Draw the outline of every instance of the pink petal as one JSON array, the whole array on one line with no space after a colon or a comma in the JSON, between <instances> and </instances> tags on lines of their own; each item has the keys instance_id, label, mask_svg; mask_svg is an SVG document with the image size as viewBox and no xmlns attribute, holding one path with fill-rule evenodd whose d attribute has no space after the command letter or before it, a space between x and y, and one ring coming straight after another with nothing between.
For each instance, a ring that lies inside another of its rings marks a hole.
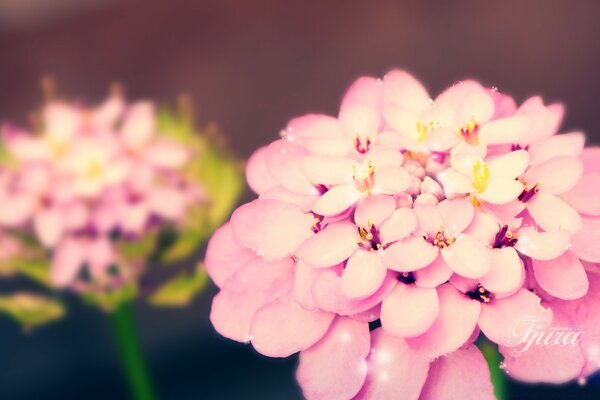
<instances>
[{"instance_id":1,"label":"pink petal","mask_svg":"<svg viewBox=\"0 0 600 400\"><path fill-rule=\"evenodd\" d=\"M446 248L442 249L441 253L448 266L456 273L464 277L476 279L482 277L490 271L492 262L490 253L487 248L482 245L478 240L466 234L461 234L456 238L455 242Z\"/></svg>"},{"instance_id":2,"label":"pink petal","mask_svg":"<svg viewBox=\"0 0 600 400\"><path fill-rule=\"evenodd\" d=\"M480 279L481 285L491 292L497 294L513 293L521 287L525 273L523 263L514 248L508 247L497 249L491 249L491 258L492 262L490 271Z\"/></svg>"},{"instance_id":3,"label":"pink petal","mask_svg":"<svg viewBox=\"0 0 600 400\"><path fill-rule=\"evenodd\" d=\"M528 211L538 225L546 231L558 230L562 229L574 234L581 229L582 225L580 216L573 208L564 201L554 195L545 193L537 193L528 203Z\"/></svg>"},{"instance_id":4,"label":"pink petal","mask_svg":"<svg viewBox=\"0 0 600 400\"><path fill-rule=\"evenodd\" d=\"M306 309L313 310L318 307L312 294L312 289L315 283L323 272L323 269L315 268L299 260L298 260L296 264L294 279L294 289L293 294L294 300Z\"/></svg>"},{"instance_id":5,"label":"pink petal","mask_svg":"<svg viewBox=\"0 0 600 400\"><path fill-rule=\"evenodd\" d=\"M446 282L452 276L453 272L449 267L441 255L439 253L437 257L430 265L422 269L415 271L414 274L416 280L415 284L420 287L427 288L434 288Z\"/></svg>"},{"instance_id":6,"label":"pink petal","mask_svg":"<svg viewBox=\"0 0 600 400\"><path fill-rule=\"evenodd\" d=\"M538 164L545 161L558 156L578 156L584 147L585 139L585 135L580 132L574 132L570 133L564 134L549 137L549 138L531 144L528 149L530 156L532 165Z\"/></svg>"},{"instance_id":7,"label":"pink petal","mask_svg":"<svg viewBox=\"0 0 600 400\"><path fill-rule=\"evenodd\" d=\"M375 182L373 190L374 192L386 194L398 194L408 189L412 183L412 179L407 171L401 167L385 167L375 170Z\"/></svg>"},{"instance_id":8,"label":"pink petal","mask_svg":"<svg viewBox=\"0 0 600 400\"><path fill-rule=\"evenodd\" d=\"M420 233L433 235L444 228L442 219L441 214L437 206L431 205L415 205L414 211L418 219L419 224L418 229Z\"/></svg>"},{"instance_id":9,"label":"pink petal","mask_svg":"<svg viewBox=\"0 0 600 400\"><path fill-rule=\"evenodd\" d=\"M258 199L239 207L233 214L231 218L231 225L234 235L239 242L249 247L268 261L279 259L293 254L301 243L312 235L311 228L314 218L309 214L304 214L298 207L279 201Z\"/></svg>"},{"instance_id":10,"label":"pink petal","mask_svg":"<svg viewBox=\"0 0 600 400\"><path fill-rule=\"evenodd\" d=\"M530 121L529 117L521 115L516 115L491 121L482 126L482 127L478 133L480 139L488 145L517 143L528 133L530 126Z\"/></svg>"},{"instance_id":11,"label":"pink petal","mask_svg":"<svg viewBox=\"0 0 600 400\"><path fill-rule=\"evenodd\" d=\"M494 102L490 94L482 87L480 86L467 92L457 108L457 113L456 120L462 122L466 122L472 119L481 123L485 123L494 115Z\"/></svg>"},{"instance_id":12,"label":"pink petal","mask_svg":"<svg viewBox=\"0 0 600 400\"><path fill-rule=\"evenodd\" d=\"M445 169L438 175L438 179L444 188L447 195L468 193L472 191L473 187L469 178L463 174L453 169Z\"/></svg>"},{"instance_id":13,"label":"pink petal","mask_svg":"<svg viewBox=\"0 0 600 400\"><path fill-rule=\"evenodd\" d=\"M520 176L525 170L529 164L529 153L524 150L517 150L500 156L495 158L488 163L489 173L490 179L493 180L497 178L501 178L514 179Z\"/></svg>"},{"instance_id":14,"label":"pink petal","mask_svg":"<svg viewBox=\"0 0 600 400\"><path fill-rule=\"evenodd\" d=\"M533 383L542 382L556 384L567 382L579 376L584 366L585 360L579 345L552 344L547 345L533 342L531 347L526 348L526 342L516 347L500 347L501 353L505 356L504 363L511 376L521 381ZM552 326L561 327L571 326L573 324L562 313L555 311ZM547 330L543 332L547 335L553 331ZM555 340L555 336L548 336L551 340Z\"/></svg>"},{"instance_id":15,"label":"pink petal","mask_svg":"<svg viewBox=\"0 0 600 400\"><path fill-rule=\"evenodd\" d=\"M432 325L438 316L439 308L439 300L436 290L431 288L422 288L414 285L398 284L394 289L382 302L381 315L381 320L382 328L389 333L401 337L414 337L425 333Z\"/></svg>"},{"instance_id":16,"label":"pink petal","mask_svg":"<svg viewBox=\"0 0 600 400\"><path fill-rule=\"evenodd\" d=\"M379 226L379 230L382 241L385 244L404 239L417 229L418 221L416 215L411 209L405 208L398 208Z\"/></svg>"},{"instance_id":17,"label":"pink petal","mask_svg":"<svg viewBox=\"0 0 600 400\"><path fill-rule=\"evenodd\" d=\"M426 333L418 337L407 340L410 346L432 359L456 350L464 344L471 336L476 326L480 313L481 308L481 303L471 300L462 293L457 290L450 284L441 285L437 290L439 299L439 313L437 319Z\"/></svg>"},{"instance_id":18,"label":"pink petal","mask_svg":"<svg viewBox=\"0 0 600 400\"><path fill-rule=\"evenodd\" d=\"M489 340L504 346L513 346L517 344L517 340L514 334L517 324L521 324L527 319L533 319L539 322L540 326L548 326L552 320L552 310L543 307L540 303L541 299L536 295L526 289L522 289L511 296L505 298L492 300L492 302L482 307L481 314L479 318L479 327Z\"/></svg>"},{"instance_id":19,"label":"pink petal","mask_svg":"<svg viewBox=\"0 0 600 400\"><path fill-rule=\"evenodd\" d=\"M209 240L206 252L205 261L206 270L213 281L218 287L222 287L228 277L252 259L256 258L255 254L245 247L239 244L234 238L231 224L227 223L217 230Z\"/></svg>"},{"instance_id":20,"label":"pink petal","mask_svg":"<svg viewBox=\"0 0 600 400\"><path fill-rule=\"evenodd\" d=\"M588 172L586 171L576 185L569 191L561 195L561 197L574 207L579 212L584 214L596 216L600 214L600 172Z\"/></svg>"},{"instance_id":21,"label":"pink petal","mask_svg":"<svg viewBox=\"0 0 600 400\"><path fill-rule=\"evenodd\" d=\"M590 262L600 263L600 246L596 245L600 242L600 217L590 217L584 216L582 219L582 228L571 237L571 249L577 256L583 260Z\"/></svg>"},{"instance_id":22,"label":"pink petal","mask_svg":"<svg viewBox=\"0 0 600 400\"><path fill-rule=\"evenodd\" d=\"M67 229L74 230L80 229L84 227L89 221L89 210L87 206L82 203L78 202L68 205L63 211L64 224Z\"/></svg>"},{"instance_id":23,"label":"pink petal","mask_svg":"<svg viewBox=\"0 0 600 400\"><path fill-rule=\"evenodd\" d=\"M93 276L100 276L105 274L108 268L116 262L116 255L114 247L106 237L101 237L90 241L86 249L87 253L86 256L88 265Z\"/></svg>"},{"instance_id":24,"label":"pink petal","mask_svg":"<svg viewBox=\"0 0 600 400\"><path fill-rule=\"evenodd\" d=\"M354 218L356 225L368 229L371 224L377 227L394 212L396 205L395 199L391 196L385 195L373 195L375 196L370 196L360 201L355 211Z\"/></svg>"},{"instance_id":25,"label":"pink petal","mask_svg":"<svg viewBox=\"0 0 600 400\"><path fill-rule=\"evenodd\" d=\"M393 103L408 111L416 114L429 107L430 101L430 97L426 90L420 82L407 72L400 70L392 70L386 74L383 80L383 95L385 103Z\"/></svg>"},{"instance_id":26,"label":"pink petal","mask_svg":"<svg viewBox=\"0 0 600 400\"><path fill-rule=\"evenodd\" d=\"M519 181L506 178L499 178L491 180L488 184L487 187L483 192L478 194L478 196L485 201L494 204L506 204L516 199L524 190L524 185Z\"/></svg>"},{"instance_id":27,"label":"pink petal","mask_svg":"<svg viewBox=\"0 0 600 400\"><path fill-rule=\"evenodd\" d=\"M521 105L517 111L517 115L528 115L531 119L531 125L528 135L519 143L524 144L532 143L551 136L557 132L563 117L564 111L563 107L559 104L554 104L547 106L544 105L543 101L539 96L535 96L528 99Z\"/></svg>"},{"instance_id":28,"label":"pink petal","mask_svg":"<svg viewBox=\"0 0 600 400\"><path fill-rule=\"evenodd\" d=\"M147 204L143 202L131 204L123 204L120 208L120 219L113 221L120 224L121 229L129 233L140 233L145 228L149 218L149 212ZM101 214L97 217L104 219L100 223L103 229L105 224L108 225L113 222L111 213L107 211L105 215Z\"/></svg>"},{"instance_id":29,"label":"pink petal","mask_svg":"<svg viewBox=\"0 0 600 400\"><path fill-rule=\"evenodd\" d=\"M427 380L418 399L423 400L460 399L470 399L495 400L494 388L491 382L489 369L485 359L477 347L473 345L465 349L460 349L446 356L439 358L431 364ZM470 371L466 375L464 371Z\"/></svg>"},{"instance_id":30,"label":"pink petal","mask_svg":"<svg viewBox=\"0 0 600 400\"><path fill-rule=\"evenodd\" d=\"M477 239L485 245L489 245L493 244L496 235L500 229L500 225L493 216L479 209L475 214L472 222L464 232Z\"/></svg>"},{"instance_id":31,"label":"pink petal","mask_svg":"<svg viewBox=\"0 0 600 400\"><path fill-rule=\"evenodd\" d=\"M176 220L182 217L187 204L185 193L180 190L164 187L162 188L155 188L148 193L147 200L149 211L165 219Z\"/></svg>"},{"instance_id":32,"label":"pink petal","mask_svg":"<svg viewBox=\"0 0 600 400\"><path fill-rule=\"evenodd\" d=\"M31 217L36 205L35 200L32 196L24 195L17 195L1 196L0 194L0 204L3 204L0 208L0 224L10 227L14 227L22 224Z\"/></svg>"},{"instance_id":33,"label":"pink petal","mask_svg":"<svg viewBox=\"0 0 600 400\"><path fill-rule=\"evenodd\" d=\"M386 333L383 329L378 329L372 332L371 354L368 359L368 374L364 387L354 399L358 400L379 399L417 399L425 382L429 366L429 361L423 353L411 349L403 339Z\"/></svg>"},{"instance_id":34,"label":"pink petal","mask_svg":"<svg viewBox=\"0 0 600 400\"><path fill-rule=\"evenodd\" d=\"M36 235L41 243L46 247L51 248L55 246L61 238L64 230L63 221L63 215L56 208L47 208L38 211L34 216L33 222Z\"/></svg>"},{"instance_id":35,"label":"pink petal","mask_svg":"<svg viewBox=\"0 0 600 400\"><path fill-rule=\"evenodd\" d=\"M268 147L264 146L254 152L250 157L247 162L245 174L249 186L255 193L259 194L273 187L278 185L277 180L270 173L265 159Z\"/></svg>"},{"instance_id":36,"label":"pink petal","mask_svg":"<svg viewBox=\"0 0 600 400\"><path fill-rule=\"evenodd\" d=\"M581 262L573 252L567 251L561 256L553 260L545 261L533 260L532 265L535 278L541 287L552 296L566 300L574 300L582 297L587 293L589 284L586 272Z\"/></svg>"},{"instance_id":37,"label":"pink petal","mask_svg":"<svg viewBox=\"0 0 600 400\"><path fill-rule=\"evenodd\" d=\"M432 263L436 258L438 254L438 248L428 243L421 237L411 237L395 243L385 250L383 260L385 265L392 270L400 272L411 272L425 267Z\"/></svg>"},{"instance_id":38,"label":"pink petal","mask_svg":"<svg viewBox=\"0 0 600 400\"><path fill-rule=\"evenodd\" d=\"M136 103L129 107L125 116L121 130L122 139L128 148L137 149L147 143L149 139L153 136L156 127L155 110L153 104L149 102L145 101Z\"/></svg>"},{"instance_id":39,"label":"pink petal","mask_svg":"<svg viewBox=\"0 0 600 400\"><path fill-rule=\"evenodd\" d=\"M307 114L300 117L296 117L289 122L286 129L285 134L286 139L293 141L297 139L301 142L308 138L334 138L344 136L337 118L321 114Z\"/></svg>"},{"instance_id":40,"label":"pink petal","mask_svg":"<svg viewBox=\"0 0 600 400\"><path fill-rule=\"evenodd\" d=\"M356 395L361 388L365 380L367 372L367 365L365 359L369 352L370 346L370 336L368 324L363 322L359 322L349 318L340 317L334 320L325 336L313 346L301 352L296 376L306 398L316 400L349 399Z\"/></svg>"},{"instance_id":41,"label":"pink petal","mask_svg":"<svg viewBox=\"0 0 600 400\"><path fill-rule=\"evenodd\" d=\"M387 269L382 262L380 253L375 251L357 251L349 258L343 273L341 281L341 290L343 295L350 299L363 299L375 293L382 285L387 273Z\"/></svg>"},{"instance_id":42,"label":"pink petal","mask_svg":"<svg viewBox=\"0 0 600 400\"><path fill-rule=\"evenodd\" d=\"M352 182L354 161L348 158L344 157L320 156L316 155L307 155L301 163L301 169L304 174L313 184L334 185L346 184Z\"/></svg>"},{"instance_id":43,"label":"pink petal","mask_svg":"<svg viewBox=\"0 0 600 400\"><path fill-rule=\"evenodd\" d=\"M356 202L363 195L352 185L339 185L333 187L320 197L313 205L313 211L320 215L327 216L331 216L339 214L346 210Z\"/></svg>"},{"instance_id":44,"label":"pink petal","mask_svg":"<svg viewBox=\"0 0 600 400\"><path fill-rule=\"evenodd\" d=\"M288 258L273 262L269 262L260 258L256 258L248 262L229 275L223 286L224 290L233 292L246 293L262 292L271 298L275 298L290 291L293 287L294 273L294 263L292 259Z\"/></svg>"},{"instance_id":45,"label":"pink petal","mask_svg":"<svg viewBox=\"0 0 600 400\"><path fill-rule=\"evenodd\" d=\"M143 156L146 161L156 166L163 168L173 169L181 167L188 161L190 155L187 149L177 144L164 141L155 142L144 149Z\"/></svg>"},{"instance_id":46,"label":"pink petal","mask_svg":"<svg viewBox=\"0 0 600 400\"><path fill-rule=\"evenodd\" d=\"M384 148L380 150L372 148L367 155L366 160L370 161L371 164L376 170L385 167L400 167L403 162L403 157L401 152L397 150L390 149Z\"/></svg>"},{"instance_id":47,"label":"pink petal","mask_svg":"<svg viewBox=\"0 0 600 400\"><path fill-rule=\"evenodd\" d=\"M357 242L359 238L356 226L352 224L342 222L331 224L303 243L296 252L296 256L302 261L314 267L328 267L333 266L342 262L349 258L358 248Z\"/></svg>"},{"instance_id":48,"label":"pink petal","mask_svg":"<svg viewBox=\"0 0 600 400\"><path fill-rule=\"evenodd\" d=\"M527 183L531 186L535 184L539 184L539 189L547 193L556 194L560 194L568 191L574 187L583 174L583 162L578 157L566 156L559 156L548 160L529 168L524 177Z\"/></svg>"},{"instance_id":49,"label":"pink petal","mask_svg":"<svg viewBox=\"0 0 600 400\"><path fill-rule=\"evenodd\" d=\"M264 191L259 195L259 199L276 200L295 205L303 212L308 212L312 209L313 205L318 197L318 194L309 195L293 192L281 186L275 186Z\"/></svg>"},{"instance_id":50,"label":"pink petal","mask_svg":"<svg viewBox=\"0 0 600 400\"><path fill-rule=\"evenodd\" d=\"M251 329L252 343L255 349L262 354L271 357L285 357L308 348L321 339L328 330L335 315L321 311L314 311L306 310L293 300L290 295L285 295L275 301L264 306L252 317Z\"/></svg>"},{"instance_id":51,"label":"pink petal","mask_svg":"<svg viewBox=\"0 0 600 400\"><path fill-rule=\"evenodd\" d=\"M340 315L353 315L367 311L378 305L396 285L397 281L394 273L389 272L379 290L367 298L363 299L349 299L342 294L341 289L341 266L324 270L313 286L312 293L315 302L320 309L336 313Z\"/></svg>"},{"instance_id":52,"label":"pink petal","mask_svg":"<svg viewBox=\"0 0 600 400\"><path fill-rule=\"evenodd\" d=\"M437 207L442 219L442 225L445 233L455 236L467 228L471 222L474 216L474 209L472 203L465 199L455 199L453 200L443 200Z\"/></svg>"},{"instance_id":53,"label":"pink petal","mask_svg":"<svg viewBox=\"0 0 600 400\"><path fill-rule=\"evenodd\" d=\"M518 239L515 247L519 252L536 260L551 260L556 258L563 254L569 247L571 242L571 235L565 230L558 230L546 232L538 232L535 228L529 227L520 228Z\"/></svg>"},{"instance_id":54,"label":"pink petal","mask_svg":"<svg viewBox=\"0 0 600 400\"><path fill-rule=\"evenodd\" d=\"M279 140L270 144L267 149L265 155L265 160L269 174L285 188L292 191L305 194L310 194L315 192L314 186L303 173L301 167L304 158L308 152L301 146L295 143L285 140Z\"/></svg>"},{"instance_id":55,"label":"pink petal","mask_svg":"<svg viewBox=\"0 0 600 400\"><path fill-rule=\"evenodd\" d=\"M75 239L67 238L60 244L56 248L53 255L50 273L50 279L54 286L61 288L68 286L77 276L85 261L86 253L86 246L81 242Z\"/></svg>"},{"instance_id":56,"label":"pink petal","mask_svg":"<svg viewBox=\"0 0 600 400\"><path fill-rule=\"evenodd\" d=\"M216 331L223 336L239 342L247 342L251 340L250 328L252 319L258 310L273 299L269 298L269 295L260 292L252 293L239 293L221 290L213 299L210 315L210 320Z\"/></svg>"}]
</instances>

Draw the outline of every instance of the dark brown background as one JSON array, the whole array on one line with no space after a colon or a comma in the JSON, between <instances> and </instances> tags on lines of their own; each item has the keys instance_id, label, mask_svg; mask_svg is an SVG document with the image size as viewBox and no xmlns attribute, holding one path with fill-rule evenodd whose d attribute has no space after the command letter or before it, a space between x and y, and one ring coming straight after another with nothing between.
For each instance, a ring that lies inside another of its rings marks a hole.
<instances>
[{"instance_id":1,"label":"dark brown background","mask_svg":"<svg viewBox=\"0 0 600 400\"><path fill-rule=\"evenodd\" d=\"M457 80L472 76L515 96L519 101L532 94L542 94L546 99L567 104L566 128L586 130L592 142L600 143L599 79L600 1L414 1L196 1L174 0L89 1L56 0L54 7L37 0L0 0L0 120L24 121L26 113L40 103L39 80L46 73L56 77L64 94L92 101L100 100L111 82L123 81L131 98L149 97L162 101L173 101L181 91L193 95L200 120L218 120L236 151L245 158L259 145L272 141L290 117L313 111L335 113L340 97L349 83L360 74L381 75L394 66L409 69L425 82L433 95ZM206 322L212 289L187 310L156 312L140 303L138 311L143 337L161 394L168 399L208 398L213 399L291 399L299 396L292 377L294 360L268 360L254 354L250 348L220 339ZM26 399L49 398L120 398L126 395L103 316L71 300L74 310L71 318L25 337L11 321L0 320L0 397ZM512 398L598 398L598 386L591 383L587 388L544 389L514 385Z\"/></svg>"}]
</instances>

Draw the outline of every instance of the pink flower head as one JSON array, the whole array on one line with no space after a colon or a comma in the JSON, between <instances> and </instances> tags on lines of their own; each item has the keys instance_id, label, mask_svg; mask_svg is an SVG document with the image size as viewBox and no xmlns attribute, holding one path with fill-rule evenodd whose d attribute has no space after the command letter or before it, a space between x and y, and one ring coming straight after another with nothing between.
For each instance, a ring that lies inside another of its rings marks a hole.
<instances>
[{"instance_id":1,"label":"pink flower head","mask_svg":"<svg viewBox=\"0 0 600 400\"><path fill-rule=\"evenodd\" d=\"M539 98L529 99L519 107L510 97L471 81L457 83L432 101L424 87L408 73L395 70L380 80L367 77L356 80L343 99L338 117L314 114L292 119L278 140L257 150L247 163L246 177L259 198L241 206L209 242L206 259L207 270L220 290L214 300L210 319L218 332L234 340L251 343L262 355L282 357L301 352L297 378L307 399L439 399L451 390L453 398L469 399L494 398L488 370L480 351L472 344L480 333L499 345L514 376L529 381L561 382L589 375L599 368L600 339L593 320L597 297L588 289L600 278L594 263L600 262L597 243L600 238L600 151L583 148L583 137L579 132L557 135L563 111L560 105L545 106ZM516 358L515 324L533 318L541 331L563 323L590 325L580 345L566 349L557 346L548 354L537 348Z\"/></svg>"},{"instance_id":2,"label":"pink flower head","mask_svg":"<svg viewBox=\"0 0 600 400\"><path fill-rule=\"evenodd\" d=\"M42 125L39 132L27 132L8 127L4 131L4 143L14 162L2 169L0 191L0 226L32 234L40 244L52 254L50 277L54 286L80 288L91 280L91 287L114 288L138 276L141 271L139 267L125 263L116 243L117 240L134 241L157 227L181 222L189 205L204 200L200 188L185 176L182 169L189 162L191 154L187 148L158 131L156 112L151 102L127 103L118 95L113 95L97 108L88 108L74 104L51 102L44 107L41 114Z\"/></svg>"}]
</instances>

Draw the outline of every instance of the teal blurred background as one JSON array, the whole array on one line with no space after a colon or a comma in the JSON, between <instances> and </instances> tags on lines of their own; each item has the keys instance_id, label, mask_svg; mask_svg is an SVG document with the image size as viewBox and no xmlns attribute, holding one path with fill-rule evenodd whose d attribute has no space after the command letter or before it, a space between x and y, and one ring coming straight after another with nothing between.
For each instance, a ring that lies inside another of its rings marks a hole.
<instances>
[{"instance_id":1,"label":"teal blurred background","mask_svg":"<svg viewBox=\"0 0 600 400\"><path fill-rule=\"evenodd\" d=\"M382 75L391 67L405 67L424 81L433 94L456 81L472 76L521 100L532 94L541 94L550 101L562 101L568 106L564 129L582 129L588 133L590 143L600 143L600 114L598 108L600 48L600 3L592 0L562 1L443 2L439 1L335 1L313 2L287 1L87 0L0 0L0 118L24 123L27 113L40 104L39 80L46 73L55 77L63 94L93 101L103 98L111 82L122 81L130 98L149 97L161 102L173 101L183 91L193 96L199 119L218 121L234 150L244 158L261 145L272 141L289 118L311 111L334 113L345 87L360 74ZM212 286L185 310L157 310L141 302L135 306L143 344L161 399L299 399L300 395L293 376L296 359L270 360L255 353L250 347L218 337L208 322L209 303L216 290ZM69 318L24 335L18 325L5 318L0 319L0 399L119 399L128 397L107 319L95 309L67 296L70 307ZM598 377L584 386L557 387L510 384L510 399L600 399ZM23 286L24 282L2 280L0 291Z\"/></svg>"}]
</instances>

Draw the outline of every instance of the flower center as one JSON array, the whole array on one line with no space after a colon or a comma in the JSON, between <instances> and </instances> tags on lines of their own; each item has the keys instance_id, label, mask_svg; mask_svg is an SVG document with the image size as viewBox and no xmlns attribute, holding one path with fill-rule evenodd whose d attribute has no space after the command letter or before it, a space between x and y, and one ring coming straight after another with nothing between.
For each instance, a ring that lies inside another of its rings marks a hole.
<instances>
[{"instance_id":1,"label":"flower center","mask_svg":"<svg viewBox=\"0 0 600 400\"><path fill-rule=\"evenodd\" d=\"M103 164L96 160L90 160L87 165L84 174L85 178L89 180L93 180L97 179L102 175L103 171Z\"/></svg>"},{"instance_id":2,"label":"flower center","mask_svg":"<svg viewBox=\"0 0 600 400\"><path fill-rule=\"evenodd\" d=\"M361 166L353 165L353 178L357 189L362 192L370 192L374 185L374 168L370 159L365 166L364 162Z\"/></svg>"},{"instance_id":3,"label":"flower center","mask_svg":"<svg viewBox=\"0 0 600 400\"><path fill-rule=\"evenodd\" d=\"M416 282L416 278L412 272L402 272L404 273L399 273L396 279L401 282L405 284L412 284Z\"/></svg>"},{"instance_id":4,"label":"flower center","mask_svg":"<svg viewBox=\"0 0 600 400\"><path fill-rule=\"evenodd\" d=\"M427 124L423 124L421 121L417 121L416 126L417 135L417 139L420 143L426 140L430 131L432 127L432 123Z\"/></svg>"},{"instance_id":5,"label":"flower center","mask_svg":"<svg viewBox=\"0 0 600 400\"><path fill-rule=\"evenodd\" d=\"M468 144L475 145L480 143L478 136L479 127L480 127L479 123L471 119L468 123L459 128L459 134Z\"/></svg>"},{"instance_id":6,"label":"flower center","mask_svg":"<svg viewBox=\"0 0 600 400\"><path fill-rule=\"evenodd\" d=\"M440 230L428 241L441 249L442 249L446 248L455 242L455 238L453 236L447 235L445 234L443 230Z\"/></svg>"},{"instance_id":7,"label":"flower center","mask_svg":"<svg viewBox=\"0 0 600 400\"><path fill-rule=\"evenodd\" d=\"M496 235L494 242L492 247L495 248L514 247L518 240L513 233L509 230L508 225L504 225Z\"/></svg>"},{"instance_id":8,"label":"flower center","mask_svg":"<svg viewBox=\"0 0 600 400\"><path fill-rule=\"evenodd\" d=\"M365 154L369 150L371 143L371 142L370 138L366 137L364 140L360 138L361 137L357 135L355 138L355 148L359 154Z\"/></svg>"},{"instance_id":9,"label":"flower center","mask_svg":"<svg viewBox=\"0 0 600 400\"><path fill-rule=\"evenodd\" d=\"M480 284L473 290L465 293L470 299L476 300L483 303L488 303L492 300L493 296L493 294L486 289Z\"/></svg>"},{"instance_id":10,"label":"flower center","mask_svg":"<svg viewBox=\"0 0 600 400\"><path fill-rule=\"evenodd\" d=\"M362 241L358 242L359 247L365 250L379 250L383 247L381 242L381 238L378 230L373 224L369 223L367 230L363 227L358 227L358 231Z\"/></svg>"},{"instance_id":11,"label":"flower center","mask_svg":"<svg viewBox=\"0 0 600 400\"><path fill-rule=\"evenodd\" d=\"M477 160L473 165L472 184L475 190L479 193L483 192L487 187L489 183L489 169L487 164L481 160Z\"/></svg>"},{"instance_id":12,"label":"flower center","mask_svg":"<svg viewBox=\"0 0 600 400\"><path fill-rule=\"evenodd\" d=\"M526 186L522 193L518 196L518 200L519 200L524 203L525 203L532 199L539 191L539 184L536 183L533 187L529 188Z\"/></svg>"}]
</instances>

